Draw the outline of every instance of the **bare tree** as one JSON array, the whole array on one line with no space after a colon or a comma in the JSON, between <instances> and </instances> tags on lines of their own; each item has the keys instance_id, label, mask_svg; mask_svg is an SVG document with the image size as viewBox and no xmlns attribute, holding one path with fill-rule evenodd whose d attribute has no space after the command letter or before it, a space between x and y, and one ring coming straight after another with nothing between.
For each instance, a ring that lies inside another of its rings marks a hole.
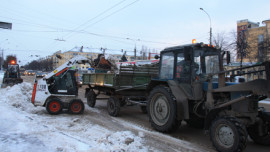
<instances>
[{"instance_id":1,"label":"bare tree","mask_svg":"<svg viewBox=\"0 0 270 152\"><path fill-rule=\"evenodd\" d=\"M240 67L242 67L243 59L251 57L250 54L251 50L250 45L248 45L247 41L248 33L245 31L241 31L238 33L234 31L231 32L232 37L232 41L230 43L231 48L236 52L236 58L239 59L240 59Z\"/></svg>"},{"instance_id":2,"label":"bare tree","mask_svg":"<svg viewBox=\"0 0 270 152\"><path fill-rule=\"evenodd\" d=\"M213 41L214 45L219 47L221 50L226 51L230 51L230 42L229 42L227 34L224 32L220 32L222 33L218 33L214 36Z\"/></svg>"},{"instance_id":3,"label":"bare tree","mask_svg":"<svg viewBox=\"0 0 270 152\"><path fill-rule=\"evenodd\" d=\"M52 58L49 57L44 59L40 58L39 60L35 60L31 62L26 65L25 64L25 69L37 70L44 71L49 71L53 70L53 63Z\"/></svg>"}]
</instances>

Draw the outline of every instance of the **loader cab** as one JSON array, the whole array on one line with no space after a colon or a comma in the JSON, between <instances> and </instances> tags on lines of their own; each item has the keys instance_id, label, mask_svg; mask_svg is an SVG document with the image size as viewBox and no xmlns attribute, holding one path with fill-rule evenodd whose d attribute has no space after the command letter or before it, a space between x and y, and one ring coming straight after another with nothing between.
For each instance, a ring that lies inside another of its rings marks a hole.
<instances>
[{"instance_id":1,"label":"loader cab","mask_svg":"<svg viewBox=\"0 0 270 152\"><path fill-rule=\"evenodd\" d=\"M160 68L159 79L164 80L176 80L182 83L190 84L196 81L202 81L200 82L206 81L207 75L211 73L216 73L220 71L220 50L217 49L211 46L206 45L202 44L193 44L189 45L179 46L168 48L161 52L160 61Z\"/></svg>"},{"instance_id":2,"label":"loader cab","mask_svg":"<svg viewBox=\"0 0 270 152\"><path fill-rule=\"evenodd\" d=\"M76 72L77 71L73 70L68 69L60 74L57 74L48 79L47 82L49 91L51 94L55 94L72 95L78 95L78 88L75 74Z\"/></svg>"}]
</instances>

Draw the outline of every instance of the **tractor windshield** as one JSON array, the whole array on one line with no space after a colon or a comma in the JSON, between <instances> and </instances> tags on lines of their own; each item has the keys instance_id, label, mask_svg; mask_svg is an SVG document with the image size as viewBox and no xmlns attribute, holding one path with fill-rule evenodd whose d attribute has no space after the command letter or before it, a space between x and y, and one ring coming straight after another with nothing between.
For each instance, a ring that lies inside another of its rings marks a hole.
<instances>
[{"instance_id":1,"label":"tractor windshield","mask_svg":"<svg viewBox=\"0 0 270 152\"><path fill-rule=\"evenodd\" d=\"M206 74L206 75L211 73L215 73L219 72L219 56L217 52L201 50L195 50L194 55L194 62L199 65L199 70L195 73L198 74Z\"/></svg>"}]
</instances>

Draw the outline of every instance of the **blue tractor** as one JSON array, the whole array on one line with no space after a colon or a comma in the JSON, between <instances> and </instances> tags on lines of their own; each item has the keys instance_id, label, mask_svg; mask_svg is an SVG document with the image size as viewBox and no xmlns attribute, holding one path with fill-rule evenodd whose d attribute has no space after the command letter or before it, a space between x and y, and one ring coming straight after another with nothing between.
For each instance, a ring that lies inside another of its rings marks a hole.
<instances>
[{"instance_id":1,"label":"blue tractor","mask_svg":"<svg viewBox=\"0 0 270 152\"><path fill-rule=\"evenodd\" d=\"M148 114L152 127L161 132L170 132L178 128L182 121L186 121L188 125L205 129L210 134L210 138L215 148L219 151L241 151L245 149L248 135L257 143L265 145L270 145L270 113L259 107L259 101L266 98L270 97L270 66L269 62L259 64L248 67L225 71L223 67L224 55L229 63L230 57L229 53L221 51L213 46L198 43L187 45L177 46L164 49L157 58L160 58L159 69L159 73L158 77L151 80L146 90L147 96L147 108ZM226 76L230 75L232 77L239 75L245 75L257 73L261 76L251 81L239 83L233 82L226 82Z\"/></svg>"}]
</instances>

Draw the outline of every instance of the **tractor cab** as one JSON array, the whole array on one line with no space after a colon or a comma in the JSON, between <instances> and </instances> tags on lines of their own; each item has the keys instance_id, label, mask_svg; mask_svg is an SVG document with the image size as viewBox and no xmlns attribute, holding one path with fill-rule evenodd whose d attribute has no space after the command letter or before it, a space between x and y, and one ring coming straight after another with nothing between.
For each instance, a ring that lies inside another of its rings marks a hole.
<instances>
[{"instance_id":1,"label":"tractor cab","mask_svg":"<svg viewBox=\"0 0 270 152\"><path fill-rule=\"evenodd\" d=\"M202 92L195 90L202 90L203 84L208 79L208 75L214 73L218 73L220 70L220 50L212 46L200 43L195 44L185 45L167 48L161 52L160 59L160 68L159 79L164 81L173 80L177 82L185 91L191 99L198 99L202 98ZM213 83L219 81L217 76L212 79Z\"/></svg>"},{"instance_id":2,"label":"tractor cab","mask_svg":"<svg viewBox=\"0 0 270 152\"><path fill-rule=\"evenodd\" d=\"M220 51L214 47L202 44L192 44L190 45L180 46L168 48L161 52L161 56L160 71L159 78L166 80L173 79L177 80L182 83L191 83L197 81L205 81L207 75L213 73L219 72L220 64L219 66L220 55Z\"/></svg>"}]
</instances>

